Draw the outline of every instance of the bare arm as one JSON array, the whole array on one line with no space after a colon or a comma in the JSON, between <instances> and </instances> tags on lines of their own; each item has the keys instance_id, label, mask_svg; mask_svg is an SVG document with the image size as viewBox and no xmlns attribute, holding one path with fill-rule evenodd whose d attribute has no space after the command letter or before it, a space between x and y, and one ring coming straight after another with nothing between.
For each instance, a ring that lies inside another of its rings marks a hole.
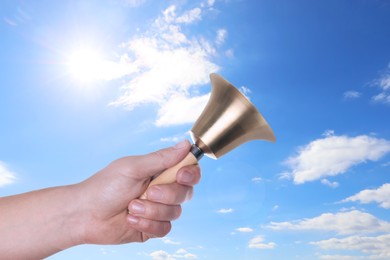
<instances>
[{"instance_id":1,"label":"bare arm","mask_svg":"<svg viewBox=\"0 0 390 260\"><path fill-rule=\"evenodd\" d=\"M157 185L147 190L148 200L137 199L146 189L151 177L176 164L189 152L190 145L187 141L172 147L142 156L125 157L115 161L88 179L78 184L45 189L8 197L0 198L0 255L5 259L41 259L70 247L81 244L115 244L145 241L152 237L160 237L166 235L171 229L171 221L179 217L181 212L180 204L192 197L193 187L200 179L200 168L196 165L184 167L177 172L177 183L162 185Z\"/></svg>"}]
</instances>

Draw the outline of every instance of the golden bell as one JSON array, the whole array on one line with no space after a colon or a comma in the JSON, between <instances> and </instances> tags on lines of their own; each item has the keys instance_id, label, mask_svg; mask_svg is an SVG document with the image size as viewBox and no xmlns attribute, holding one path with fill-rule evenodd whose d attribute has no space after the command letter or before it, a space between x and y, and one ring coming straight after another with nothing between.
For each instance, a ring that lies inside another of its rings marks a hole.
<instances>
[{"instance_id":1,"label":"golden bell","mask_svg":"<svg viewBox=\"0 0 390 260\"><path fill-rule=\"evenodd\" d=\"M274 142L276 139L272 130L262 115L250 101L238 90L230 83L216 73L210 75L212 90L210 98L202 113L195 123L190 133L195 145L199 147L207 156L216 159L222 156L242 144L249 141L257 139L262 140L266 140Z\"/></svg>"},{"instance_id":2,"label":"golden bell","mask_svg":"<svg viewBox=\"0 0 390 260\"><path fill-rule=\"evenodd\" d=\"M251 102L239 91L231 84L219 75L215 74L210 74L212 89L210 98L205 108L200 116L197 120L190 132L194 143L191 148L191 150L183 160L174 166L166 170L150 182L149 186L160 184L172 183L176 181L176 174L179 169L188 165L196 164L203 154L205 154L210 157L216 159L222 156L238 146L248 141L257 139L262 140L266 140L274 142L276 139L270 127L264 118ZM146 192L139 198L146 199Z\"/></svg>"}]
</instances>

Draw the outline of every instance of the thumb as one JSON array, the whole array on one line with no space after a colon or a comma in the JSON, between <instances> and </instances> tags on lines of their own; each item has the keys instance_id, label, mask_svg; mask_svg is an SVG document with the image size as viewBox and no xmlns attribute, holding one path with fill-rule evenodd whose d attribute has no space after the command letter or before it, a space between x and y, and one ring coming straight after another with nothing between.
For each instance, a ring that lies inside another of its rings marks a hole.
<instances>
[{"instance_id":1,"label":"thumb","mask_svg":"<svg viewBox=\"0 0 390 260\"><path fill-rule=\"evenodd\" d=\"M150 177L162 172L162 171L175 165L185 158L185 156L189 153L191 145L188 140L183 140L174 146L162 149L142 156L138 156L138 157L135 161L135 167L137 168L141 178Z\"/></svg>"}]
</instances>

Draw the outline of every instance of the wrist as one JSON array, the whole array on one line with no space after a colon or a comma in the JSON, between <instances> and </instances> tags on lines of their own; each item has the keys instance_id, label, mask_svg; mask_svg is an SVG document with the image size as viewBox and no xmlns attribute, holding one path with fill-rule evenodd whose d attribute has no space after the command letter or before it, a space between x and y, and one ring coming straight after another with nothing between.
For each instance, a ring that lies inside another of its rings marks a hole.
<instances>
[{"instance_id":1,"label":"wrist","mask_svg":"<svg viewBox=\"0 0 390 260\"><path fill-rule=\"evenodd\" d=\"M61 187L65 190L64 193L66 197L66 205L64 205L64 211L62 215L62 222L63 220L62 230L63 234L67 234L68 240L64 242L64 246L61 250L75 246L79 245L84 244L84 236L85 222L84 211L82 189L81 185L77 184Z\"/></svg>"}]
</instances>

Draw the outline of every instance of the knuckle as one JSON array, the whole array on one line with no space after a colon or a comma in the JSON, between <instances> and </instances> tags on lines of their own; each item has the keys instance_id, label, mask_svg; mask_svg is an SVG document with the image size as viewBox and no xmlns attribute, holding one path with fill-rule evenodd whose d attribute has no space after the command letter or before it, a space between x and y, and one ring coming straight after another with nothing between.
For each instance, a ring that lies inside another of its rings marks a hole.
<instances>
[{"instance_id":1,"label":"knuckle","mask_svg":"<svg viewBox=\"0 0 390 260\"><path fill-rule=\"evenodd\" d=\"M152 152L152 156L153 156L155 161L160 165L161 165L165 168L169 168L167 167L171 164L169 164L169 159L166 155L166 153L162 150L159 150Z\"/></svg>"}]
</instances>

